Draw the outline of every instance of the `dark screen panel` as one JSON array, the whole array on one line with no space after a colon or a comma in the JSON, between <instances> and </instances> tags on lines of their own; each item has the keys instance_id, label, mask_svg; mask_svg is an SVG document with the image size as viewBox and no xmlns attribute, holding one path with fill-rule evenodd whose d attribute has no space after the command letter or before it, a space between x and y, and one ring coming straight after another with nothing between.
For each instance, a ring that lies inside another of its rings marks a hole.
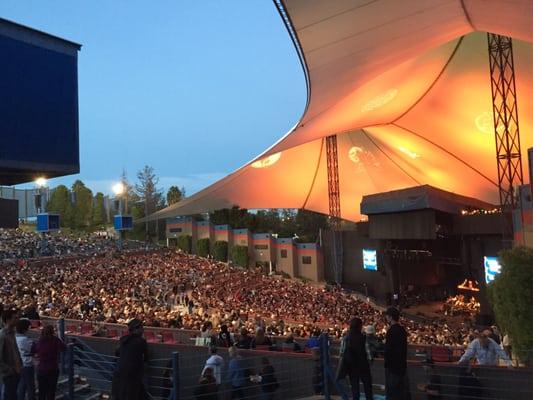
<instances>
[{"instance_id":1,"label":"dark screen panel","mask_svg":"<svg viewBox=\"0 0 533 400\"><path fill-rule=\"evenodd\" d=\"M77 57L37 46L5 36L0 35L0 130L2 138L0 149L0 170L4 183L10 183L5 175L9 175L10 171L15 180L21 181L27 178L26 174L44 173L47 177L79 172Z\"/></svg>"},{"instance_id":2,"label":"dark screen panel","mask_svg":"<svg viewBox=\"0 0 533 400\"><path fill-rule=\"evenodd\" d=\"M18 228L18 200L0 198L0 228Z\"/></svg>"}]
</instances>

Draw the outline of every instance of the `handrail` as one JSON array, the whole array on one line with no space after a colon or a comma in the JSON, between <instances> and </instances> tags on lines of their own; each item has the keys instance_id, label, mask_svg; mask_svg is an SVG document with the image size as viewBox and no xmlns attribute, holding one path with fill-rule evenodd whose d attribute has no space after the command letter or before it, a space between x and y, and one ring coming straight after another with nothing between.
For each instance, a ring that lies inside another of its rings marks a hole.
<instances>
[{"instance_id":1,"label":"handrail","mask_svg":"<svg viewBox=\"0 0 533 400\"><path fill-rule=\"evenodd\" d=\"M78 338L72 337L70 339L74 346L73 352L74 356L74 363L78 362L82 367L91 368L105 379L111 381L113 377L113 373L115 369L115 361L110 360L115 357L105 355L94 350L88 345ZM105 358L109 356L109 360Z\"/></svg>"},{"instance_id":2,"label":"handrail","mask_svg":"<svg viewBox=\"0 0 533 400\"><path fill-rule=\"evenodd\" d=\"M199 331L195 330L174 328L156 327L146 326L148 327L144 327L145 332L150 332L156 335L167 332L176 335L181 335L189 337L185 342L176 341L172 344L188 343L190 338L194 338L199 336ZM109 330L117 330L117 332L127 332L127 325L123 324L111 323L95 321L87 321L71 319L65 319L65 325L69 325L72 324L80 326L88 323L94 327L104 327ZM442 345L438 344L423 344L409 343L409 347L413 349L429 349L436 346L449 348L452 351L464 350L465 346ZM55 323L61 318L47 317L42 317L40 321L51 321ZM305 342L309 339L305 337L295 337L295 340L300 344ZM340 339L329 338L332 344L336 345L340 344ZM274 336L273 339L282 340L286 338L285 336ZM67 332L68 336L76 335L76 333L71 332ZM109 339L117 339L119 338L106 337Z\"/></svg>"}]
</instances>

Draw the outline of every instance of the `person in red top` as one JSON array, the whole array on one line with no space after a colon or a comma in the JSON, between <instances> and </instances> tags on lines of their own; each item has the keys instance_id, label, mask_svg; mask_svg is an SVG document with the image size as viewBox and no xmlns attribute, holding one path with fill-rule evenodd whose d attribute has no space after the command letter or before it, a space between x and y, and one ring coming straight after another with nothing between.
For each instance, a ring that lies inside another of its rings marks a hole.
<instances>
[{"instance_id":1,"label":"person in red top","mask_svg":"<svg viewBox=\"0 0 533 400\"><path fill-rule=\"evenodd\" d=\"M56 336L52 325L48 325L43 328L40 340L36 343L34 352L38 361L37 372L38 389L39 395L39 400L55 400L55 395L59 373L59 356L61 352L65 351L66 347L64 343Z\"/></svg>"}]
</instances>

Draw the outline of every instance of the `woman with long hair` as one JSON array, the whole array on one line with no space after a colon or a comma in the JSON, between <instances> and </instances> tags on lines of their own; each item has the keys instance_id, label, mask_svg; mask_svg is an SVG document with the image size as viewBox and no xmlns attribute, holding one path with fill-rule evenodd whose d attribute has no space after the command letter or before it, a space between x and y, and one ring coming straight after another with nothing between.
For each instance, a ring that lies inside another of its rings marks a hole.
<instances>
[{"instance_id":1,"label":"woman with long hair","mask_svg":"<svg viewBox=\"0 0 533 400\"><path fill-rule=\"evenodd\" d=\"M345 348L341 358L338 372L337 379L345 378L348 374L352 391L353 399L359 399L359 381L362 381L364 388L366 400L373 400L372 385L372 381L366 346L366 338L362 331L362 320L356 317L351 320L348 333L345 339Z\"/></svg>"},{"instance_id":2,"label":"woman with long hair","mask_svg":"<svg viewBox=\"0 0 533 400\"><path fill-rule=\"evenodd\" d=\"M35 355L38 361L37 370L38 394L39 400L55 400L55 396L59 372L59 356L61 352L65 351L66 347L64 343L55 335L55 331L53 325L47 325L43 327L39 341L35 344Z\"/></svg>"}]
</instances>

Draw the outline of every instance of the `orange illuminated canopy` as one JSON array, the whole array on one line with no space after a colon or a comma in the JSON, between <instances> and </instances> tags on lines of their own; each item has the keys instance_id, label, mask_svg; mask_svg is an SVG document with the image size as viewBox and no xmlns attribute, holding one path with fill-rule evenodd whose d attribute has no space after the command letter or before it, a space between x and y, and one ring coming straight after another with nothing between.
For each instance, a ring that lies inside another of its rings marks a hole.
<instances>
[{"instance_id":1,"label":"orange illuminated canopy","mask_svg":"<svg viewBox=\"0 0 533 400\"><path fill-rule=\"evenodd\" d=\"M523 153L532 146L533 70L533 1L523 0L504 1L498 0L380 0L376 1L336 0L287 0L282 2L299 45L308 83L308 105L298 124L276 144L245 166L196 194L153 215L152 219L199 213L236 205L245 208L303 208L328 214L328 201L325 136L337 134L342 219L360 220L359 204L364 195L426 184L494 204L498 203L497 177L487 41L486 31L513 37L519 119Z\"/></svg>"}]
</instances>

